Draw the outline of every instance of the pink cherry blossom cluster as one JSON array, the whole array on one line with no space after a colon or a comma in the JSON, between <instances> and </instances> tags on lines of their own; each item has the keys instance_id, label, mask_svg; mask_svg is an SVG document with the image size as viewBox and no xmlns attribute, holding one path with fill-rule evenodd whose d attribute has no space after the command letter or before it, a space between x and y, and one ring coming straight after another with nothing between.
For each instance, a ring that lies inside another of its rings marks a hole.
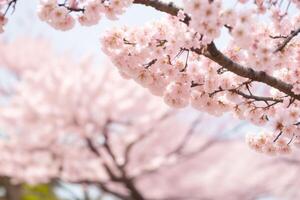
<instances>
[{"instance_id":1,"label":"pink cherry blossom cluster","mask_svg":"<svg viewBox=\"0 0 300 200\"><path fill-rule=\"evenodd\" d=\"M102 39L103 49L111 58L123 76L133 79L144 87L149 88L152 93L156 95L163 96L165 102L169 105L176 108L183 108L190 104L197 109L208 112L215 115L219 115L234 108L234 104L231 102L232 94L228 92L225 97L223 93L213 93L221 88L225 90L236 87L245 80L237 77L230 73L219 75L217 65L205 58L201 58L189 50L194 44L199 45L199 38L195 37L195 32L189 30L187 26L180 22L175 18L169 18L146 25L144 28L138 28L118 30L113 30L107 33Z\"/></svg>"},{"instance_id":2,"label":"pink cherry blossom cluster","mask_svg":"<svg viewBox=\"0 0 300 200\"><path fill-rule=\"evenodd\" d=\"M257 19L262 15L258 7L248 9L238 10L227 8L222 10L221 1L201 1L195 0L185 2L184 12L180 11L177 17L170 17L147 24L143 27L133 28L114 29L107 32L102 39L102 49L111 59L118 68L123 77L132 79L156 95L161 96L168 105L175 108L182 108L190 105L198 110L207 112L214 115L220 115L229 111L241 119L245 119L259 126L268 125L282 140L287 141L289 147L296 143L300 135L299 118L299 103L283 93L270 87L265 86L227 71L209 58L210 56L205 50L206 44L217 38L219 34L210 35L205 28L205 22L213 23L216 30L225 25L231 37L226 48L225 53L231 60L243 64L251 68L276 77L293 86L294 94L300 94L300 73L298 68L300 60L298 48L300 44L299 38L294 38L292 46L287 46L288 50L278 52L274 57L274 53L280 44L280 38L293 31L292 27L299 27L299 15L275 17L274 13L278 13L274 7L266 12L272 14L270 23L259 23ZM201 12L209 12L210 17L196 14ZM187 19L186 11L191 19ZM186 20L191 20L187 23L182 23Z\"/></svg>"},{"instance_id":3,"label":"pink cherry blossom cluster","mask_svg":"<svg viewBox=\"0 0 300 200\"><path fill-rule=\"evenodd\" d=\"M73 28L75 24L75 19L72 13L74 12L78 13L76 17L79 23L84 26L90 26L98 24L100 19L103 14L108 18L112 20L117 19L117 16L123 13L125 8L131 5L133 0L83 0L85 1L71 0L63 1L63 3L59 3L58 0L41 0L40 5L38 10L38 14L41 20L46 22L56 29L64 31L69 30Z\"/></svg>"},{"instance_id":4,"label":"pink cherry blossom cluster","mask_svg":"<svg viewBox=\"0 0 300 200\"><path fill-rule=\"evenodd\" d=\"M56 29L64 31L69 30L74 27L75 23L75 19L71 16L69 11L66 7L60 6L57 5L57 1L55 0L48 0L46 1L41 1L41 4L38 11L39 18L43 21L45 21L49 24Z\"/></svg>"},{"instance_id":5,"label":"pink cherry blossom cluster","mask_svg":"<svg viewBox=\"0 0 300 200\"><path fill-rule=\"evenodd\" d=\"M190 23L189 21L189 26L194 29L195 32L200 35L201 39L201 40L204 44L208 44L209 43L220 36L221 29L224 24L223 23L221 16L222 5L221 0L208 1L196 0L185 0L184 3L183 12L188 13L191 18Z\"/></svg>"},{"instance_id":6,"label":"pink cherry blossom cluster","mask_svg":"<svg viewBox=\"0 0 300 200\"><path fill-rule=\"evenodd\" d=\"M249 146L256 151L261 153L265 153L270 155L283 154L288 154L292 152L291 147L288 143L292 140L288 140L287 138L276 138L277 136L273 134L267 134L263 133L257 136L249 135L246 137L246 141ZM293 141L295 142L293 143L299 147L299 143L300 141L298 138L297 141Z\"/></svg>"}]
</instances>

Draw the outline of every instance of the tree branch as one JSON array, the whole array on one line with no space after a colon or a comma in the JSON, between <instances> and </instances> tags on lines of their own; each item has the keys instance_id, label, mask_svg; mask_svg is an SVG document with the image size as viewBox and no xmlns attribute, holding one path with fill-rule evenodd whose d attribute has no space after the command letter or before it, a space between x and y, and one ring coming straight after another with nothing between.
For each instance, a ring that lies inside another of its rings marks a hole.
<instances>
[{"instance_id":1,"label":"tree branch","mask_svg":"<svg viewBox=\"0 0 300 200\"><path fill-rule=\"evenodd\" d=\"M71 12L83 12L86 10L83 8L73 8L66 5L66 3L60 3L62 4L58 4L58 6L63 7L65 7L67 9Z\"/></svg>"},{"instance_id":2,"label":"tree branch","mask_svg":"<svg viewBox=\"0 0 300 200\"><path fill-rule=\"evenodd\" d=\"M201 54L205 56L218 64L229 71L233 72L233 73L242 77L248 78L254 81L260 82L270 86L300 101L300 95L296 95L292 90L293 86L265 73L264 71L256 71L251 68L245 67L237 63L236 63L226 56L216 48L215 44L212 41L203 52L202 48L192 49L192 51L198 54ZM171 15L176 16L180 9L172 3L168 4L158 0L134 0L134 3L152 7L160 11L167 13ZM300 32L300 28L295 31L285 40L281 46L283 46L282 48L294 37ZM188 24L189 21L184 20L184 23Z\"/></svg>"},{"instance_id":3,"label":"tree branch","mask_svg":"<svg viewBox=\"0 0 300 200\"><path fill-rule=\"evenodd\" d=\"M177 14L180 9L180 8L175 5L175 4L171 2L169 3L165 3L159 0L134 0L133 4L139 4L151 7L159 11L170 14L170 15L177 16ZM184 23L188 24L191 19L186 13L185 18L183 21Z\"/></svg>"},{"instance_id":4,"label":"tree branch","mask_svg":"<svg viewBox=\"0 0 300 200\"><path fill-rule=\"evenodd\" d=\"M14 11L18 0L11 0L8 4L6 9L3 15L6 16L7 13L12 6L13 9L13 13Z\"/></svg>"},{"instance_id":5,"label":"tree branch","mask_svg":"<svg viewBox=\"0 0 300 200\"><path fill-rule=\"evenodd\" d=\"M171 15L176 16L178 12L180 9L172 3L165 3L159 0L134 0L133 4L139 4L152 7L159 11L161 11L167 13Z\"/></svg>"},{"instance_id":6,"label":"tree branch","mask_svg":"<svg viewBox=\"0 0 300 200\"><path fill-rule=\"evenodd\" d=\"M288 43L295 37L300 33L300 26L299 28L293 31L291 31L290 35L288 35L285 39L278 47L274 52L275 53L276 53L283 50Z\"/></svg>"},{"instance_id":7,"label":"tree branch","mask_svg":"<svg viewBox=\"0 0 300 200\"><path fill-rule=\"evenodd\" d=\"M292 90L293 86L282 81L274 77L267 74L266 72L262 71L256 71L251 68L245 67L237 63L236 63L226 56L216 48L215 44L213 42L208 45L206 50L204 50L204 54L200 49L195 49L194 51L199 54L201 54L202 53L207 57L217 63L221 66L237 75L242 76L240 77L248 78L254 81L260 82L270 86L298 100L300 100L300 95L296 95Z\"/></svg>"},{"instance_id":8,"label":"tree branch","mask_svg":"<svg viewBox=\"0 0 300 200\"><path fill-rule=\"evenodd\" d=\"M256 101L262 101L267 103L268 104L267 102L271 101L272 102L276 103L283 102L283 100L281 99L274 98L270 97L266 97L258 96L251 94L250 95L246 94L241 91L236 89L231 89L233 90L229 90L229 91L239 95L247 99L252 99Z\"/></svg>"}]
</instances>

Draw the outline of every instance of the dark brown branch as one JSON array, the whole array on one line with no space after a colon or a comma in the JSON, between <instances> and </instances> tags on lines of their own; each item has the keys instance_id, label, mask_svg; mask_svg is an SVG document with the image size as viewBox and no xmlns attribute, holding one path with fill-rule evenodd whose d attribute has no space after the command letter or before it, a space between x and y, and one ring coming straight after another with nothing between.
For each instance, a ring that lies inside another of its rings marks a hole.
<instances>
[{"instance_id":1,"label":"dark brown branch","mask_svg":"<svg viewBox=\"0 0 300 200\"><path fill-rule=\"evenodd\" d=\"M247 99L252 99L256 101L261 101L266 102L267 105L269 101L276 102L284 102L282 101L284 100L271 97L268 97L258 96L251 94L249 95L242 92L240 90L232 89L233 90L229 90L229 91L239 95Z\"/></svg>"},{"instance_id":2,"label":"dark brown branch","mask_svg":"<svg viewBox=\"0 0 300 200\"><path fill-rule=\"evenodd\" d=\"M169 3L165 3L159 0L134 0L134 2L132 3L144 5L147 6L149 6L156 9L156 10L164 12L174 16L176 16L180 9L171 2ZM186 13L185 18L183 21L184 23L189 24L189 22L191 19Z\"/></svg>"},{"instance_id":3,"label":"dark brown branch","mask_svg":"<svg viewBox=\"0 0 300 200\"><path fill-rule=\"evenodd\" d=\"M224 92L226 90L223 90L220 86L219 89L214 91L210 93L209 92L209 97L212 98L212 97L220 92Z\"/></svg>"},{"instance_id":4,"label":"dark brown branch","mask_svg":"<svg viewBox=\"0 0 300 200\"><path fill-rule=\"evenodd\" d=\"M162 47L169 41L165 40L158 40L157 38L157 43L159 43L155 46L158 47Z\"/></svg>"},{"instance_id":5,"label":"dark brown branch","mask_svg":"<svg viewBox=\"0 0 300 200\"><path fill-rule=\"evenodd\" d=\"M191 84L191 88L201 86L204 84L195 83L197 82L192 81Z\"/></svg>"},{"instance_id":6,"label":"dark brown branch","mask_svg":"<svg viewBox=\"0 0 300 200\"><path fill-rule=\"evenodd\" d=\"M282 134L282 132L280 132L273 141L274 142L275 142L279 139Z\"/></svg>"},{"instance_id":7,"label":"dark brown branch","mask_svg":"<svg viewBox=\"0 0 300 200\"><path fill-rule=\"evenodd\" d=\"M274 52L276 53L277 52L282 51L289 42L300 33L300 26L299 28L293 31L291 31L290 35L286 37L286 38L278 47Z\"/></svg>"},{"instance_id":8,"label":"dark brown branch","mask_svg":"<svg viewBox=\"0 0 300 200\"><path fill-rule=\"evenodd\" d=\"M287 38L288 36L283 35L279 35L275 36L270 35L268 36L272 39L278 39Z\"/></svg>"},{"instance_id":9,"label":"dark brown branch","mask_svg":"<svg viewBox=\"0 0 300 200\"><path fill-rule=\"evenodd\" d=\"M6 16L7 13L12 6L13 10L14 13L14 11L18 0L11 0L8 4L6 9L3 15L4 16Z\"/></svg>"},{"instance_id":10,"label":"dark brown branch","mask_svg":"<svg viewBox=\"0 0 300 200\"><path fill-rule=\"evenodd\" d=\"M223 26L228 29L229 32L231 32L233 28L233 27L226 24Z\"/></svg>"},{"instance_id":11,"label":"dark brown branch","mask_svg":"<svg viewBox=\"0 0 300 200\"><path fill-rule=\"evenodd\" d=\"M135 43L130 42L125 38L123 38L123 40L124 44L129 45L135 46L137 44Z\"/></svg>"},{"instance_id":12,"label":"dark brown branch","mask_svg":"<svg viewBox=\"0 0 300 200\"><path fill-rule=\"evenodd\" d=\"M107 187L105 184L97 183L96 186L97 186L102 190L107 193L114 195L116 197L121 198L119 199L129 200L130 198L122 194L120 194L120 193L113 190Z\"/></svg>"},{"instance_id":13,"label":"dark brown branch","mask_svg":"<svg viewBox=\"0 0 300 200\"><path fill-rule=\"evenodd\" d=\"M144 66L147 70L149 68L157 62L157 59L154 59L149 62L150 63L144 64Z\"/></svg>"},{"instance_id":14,"label":"dark brown branch","mask_svg":"<svg viewBox=\"0 0 300 200\"><path fill-rule=\"evenodd\" d=\"M231 92L235 94L239 95L245 98L246 99L248 99L256 101L261 101L265 102L268 106L283 102L283 99L270 97L261 96L253 95L251 91L250 90L249 85L249 81L247 81L245 82L239 86L237 88L224 90L222 87L220 87L216 90L210 93L209 92L209 97L211 97L211 98L215 95L221 92ZM241 91L240 88L245 85L249 93L250 94L247 94ZM191 87L198 84L192 83ZM271 102L272 102L272 104L268 103Z\"/></svg>"},{"instance_id":15,"label":"dark brown branch","mask_svg":"<svg viewBox=\"0 0 300 200\"><path fill-rule=\"evenodd\" d=\"M300 95L296 95L292 90L293 86L282 81L274 77L267 74L266 72L262 71L256 71L251 68L245 67L237 63L236 63L226 56L216 48L215 44L212 41L207 47L207 49L202 52L200 49L194 49L194 52L204 55L229 71L233 72L233 73L242 77L252 79L250 80L255 81L263 83L272 87L298 100L300 100Z\"/></svg>"},{"instance_id":16,"label":"dark brown branch","mask_svg":"<svg viewBox=\"0 0 300 200\"><path fill-rule=\"evenodd\" d=\"M176 16L179 10L180 9L173 4L174 3L170 3L168 4L163 2L159 0L134 0L134 3L137 4L141 4L143 5L152 7L159 11L161 11L167 13L171 15Z\"/></svg>"},{"instance_id":17,"label":"dark brown branch","mask_svg":"<svg viewBox=\"0 0 300 200\"><path fill-rule=\"evenodd\" d=\"M102 157L101 156L98 150L94 145L91 139L90 138L86 138L87 147L88 147L90 151L98 157Z\"/></svg>"},{"instance_id":18,"label":"dark brown branch","mask_svg":"<svg viewBox=\"0 0 300 200\"><path fill-rule=\"evenodd\" d=\"M63 7L64 7L71 12L83 12L86 10L83 8L73 8L66 5L66 3L61 3L63 4L58 4L58 6Z\"/></svg>"}]
</instances>

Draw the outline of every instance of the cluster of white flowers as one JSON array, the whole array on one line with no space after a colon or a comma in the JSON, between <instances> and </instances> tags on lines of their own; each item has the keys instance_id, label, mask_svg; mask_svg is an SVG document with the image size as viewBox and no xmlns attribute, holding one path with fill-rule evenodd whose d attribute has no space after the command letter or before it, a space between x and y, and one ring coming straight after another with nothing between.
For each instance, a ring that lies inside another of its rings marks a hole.
<instances>
[{"instance_id":1,"label":"cluster of white flowers","mask_svg":"<svg viewBox=\"0 0 300 200\"><path fill-rule=\"evenodd\" d=\"M278 137L277 136L273 134L269 134L263 133L262 134L255 136L247 135L246 140L247 144L253 149L257 151L257 152L264 153L271 155L282 154L287 154L291 152L291 146L289 145L291 140L289 140L285 138L281 138L275 139ZM296 139L293 143L295 146L295 143L298 147L300 143L300 139Z\"/></svg>"}]
</instances>

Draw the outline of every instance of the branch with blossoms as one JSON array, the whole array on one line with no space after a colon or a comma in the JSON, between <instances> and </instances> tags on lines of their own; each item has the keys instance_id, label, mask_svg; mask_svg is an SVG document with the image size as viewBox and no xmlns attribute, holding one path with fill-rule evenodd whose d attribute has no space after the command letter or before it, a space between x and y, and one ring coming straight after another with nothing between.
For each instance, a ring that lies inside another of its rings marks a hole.
<instances>
[{"instance_id":1,"label":"branch with blossoms","mask_svg":"<svg viewBox=\"0 0 300 200\"><path fill-rule=\"evenodd\" d=\"M190 49L200 55L204 55L217 63L221 66L230 71L240 76L251 79L251 80L261 82L272 87L277 89L282 92L300 101L300 95L296 94L292 91L293 86L273 77L262 71L256 71L250 68L245 67L233 61L227 57L217 49L213 42L208 45L205 49L203 47L199 49ZM172 3L167 4L158 0L135 0L134 3L141 4L152 7L160 11L167 13L171 15L177 16L180 9ZM296 30L291 32L291 33L279 46L274 52L281 51L300 31L300 27ZM188 21L184 20L184 24L185 22L188 26L189 19ZM187 16L189 15L184 14Z\"/></svg>"},{"instance_id":2,"label":"branch with blossoms","mask_svg":"<svg viewBox=\"0 0 300 200\"><path fill-rule=\"evenodd\" d=\"M182 108L191 105L197 109L218 116L226 112L230 112L257 125L266 125L283 124L280 129L275 129L276 133L283 132L282 137L287 138L286 145L294 144L294 135L300 134L296 124L298 119L294 117L294 110L299 108L300 92L300 71L298 67L300 58L297 48L300 44L297 37L300 30L299 20L296 15L291 21L287 13L292 6L299 9L300 5L298 1L293 0L281 1L253 1L253 10L244 5L251 2L249 0L237 1L236 5L231 8L225 8L221 0L208 1L190 0L184 2L181 9L173 3L168 3L158 0L126 0L122 1L98 0L87 1L69 0L64 1L49 0L40 2L38 13L41 20L46 22L56 29L65 31L74 27L76 20L85 27L97 24L103 16L113 20L118 18L131 5L143 5L168 14L164 19L152 23L148 26L136 28L115 29L107 33L102 39L102 49L112 60L123 76L134 80L154 94L162 97L166 104L176 108ZM226 49L221 51L216 45L217 39L221 37L224 29L228 31L230 38ZM270 26L259 22L259 17L270 17ZM289 117L284 117L283 110L287 110ZM250 80L252 84L243 84L246 80ZM235 9L241 6L241 10ZM292 129L293 134L288 133Z\"/></svg>"},{"instance_id":3,"label":"branch with blossoms","mask_svg":"<svg viewBox=\"0 0 300 200\"><path fill-rule=\"evenodd\" d=\"M266 105L265 109L267 109L272 106L276 105L278 103L282 103L284 97L276 98L272 97L258 96L253 94L250 89L251 86L250 85L253 81L252 80L248 81L247 81L241 84L238 87L231 89L224 90L221 85L218 89L219 90L212 91L214 92L209 93L209 96L212 97L217 94L219 93L230 92L234 94L236 94L242 97L247 100L253 100L251 101L246 101L246 103L264 102ZM196 87L200 85L198 84L193 83L195 84L190 87ZM245 90L249 93L247 94L241 90ZM254 104L253 103L254 107L259 108Z\"/></svg>"},{"instance_id":4,"label":"branch with blossoms","mask_svg":"<svg viewBox=\"0 0 300 200\"><path fill-rule=\"evenodd\" d=\"M293 86L282 81L269 75L263 71L257 71L250 68L245 67L233 61L218 50L213 42L204 47L198 48L192 48L191 50L196 53L200 55L204 55L210 59L214 61L224 68L242 77L248 78L254 81L260 82L275 88L284 93L295 99L300 100L300 95L296 94L292 91ZM180 9L172 3L167 4L163 2L156 0L135 0L134 3L149 6L154 8L160 11L167 13L171 15L177 16ZM300 32L300 28L291 33L282 43L275 51L276 52L281 51L290 41L294 37ZM188 25L188 21L182 21ZM185 16L189 16L186 13Z\"/></svg>"},{"instance_id":5,"label":"branch with blossoms","mask_svg":"<svg viewBox=\"0 0 300 200\"><path fill-rule=\"evenodd\" d=\"M290 113L298 107L300 98L299 70L295 68L298 58L291 57L292 64L285 65L282 61L288 57L288 50L292 52L296 51L295 47L300 44L295 38L295 45L288 45L298 34L299 30L293 31L285 37L280 37L275 41L265 29L256 31L252 17L256 13L241 13L231 10L221 10L222 1L214 1L202 2L194 0L184 3L184 7L180 9L173 4L169 4L159 1L148 1L134 1L134 3L146 5L168 14L169 18L158 22L150 23L152 30L145 27L133 29L109 31L102 41L105 53L110 57L123 75L133 79L156 95L162 96L165 102L172 107L183 108L190 104L195 108L216 115L231 111L243 119L247 119L257 125L276 124L277 118L281 118L274 110L288 109ZM220 34L221 28L229 26L229 32L233 39L231 43L233 47L224 53L217 48L214 41ZM294 129L293 134L287 133L281 135L286 138L285 145L289 146L294 140L294 134L300 134L293 122L286 118L279 131ZM275 18L274 23L280 23L286 16L280 15L279 19ZM261 95L254 95L251 90L264 91ZM257 86L253 87L249 84L242 85L246 79ZM262 9L265 5L260 3L257 10ZM271 43L271 48L261 43ZM264 102L267 106L261 106L260 102ZM264 38L265 42L261 42L259 38ZM186 58L180 58L186 52ZM138 35L139 30L142 35ZM285 74L280 77L280 73Z\"/></svg>"},{"instance_id":6,"label":"branch with blossoms","mask_svg":"<svg viewBox=\"0 0 300 200\"><path fill-rule=\"evenodd\" d=\"M229 91L239 95L245 98L246 99L250 99L256 101L261 101L265 102L268 106L273 105L277 103L283 102L283 100L282 99L278 99L271 97L266 97L258 96L251 94L246 94L240 91L241 90L231 89L233 90L229 90ZM273 102L273 104L271 104L268 102Z\"/></svg>"},{"instance_id":7,"label":"branch with blossoms","mask_svg":"<svg viewBox=\"0 0 300 200\"><path fill-rule=\"evenodd\" d=\"M290 35L286 36L284 40L278 47L274 52L275 53L276 53L283 50L285 47L286 46L287 46L290 41L300 33L300 26L298 29L291 31Z\"/></svg>"},{"instance_id":8,"label":"branch with blossoms","mask_svg":"<svg viewBox=\"0 0 300 200\"><path fill-rule=\"evenodd\" d=\"M229 71L233 72L233 73L242 77L252 79L250 80L260 82L277 89L295 99L300 100L300 95L293 92L293 86L282 81L281 80L267 74L266 72L253 70L252 68L245 67L233 61L222 53L217 49L214 43L212 43L207 46L207 50L202 53L199 49L194 51L200 54L202 54L201 53L210 59L214 61Z\"/></svg>"}]
</instances>

